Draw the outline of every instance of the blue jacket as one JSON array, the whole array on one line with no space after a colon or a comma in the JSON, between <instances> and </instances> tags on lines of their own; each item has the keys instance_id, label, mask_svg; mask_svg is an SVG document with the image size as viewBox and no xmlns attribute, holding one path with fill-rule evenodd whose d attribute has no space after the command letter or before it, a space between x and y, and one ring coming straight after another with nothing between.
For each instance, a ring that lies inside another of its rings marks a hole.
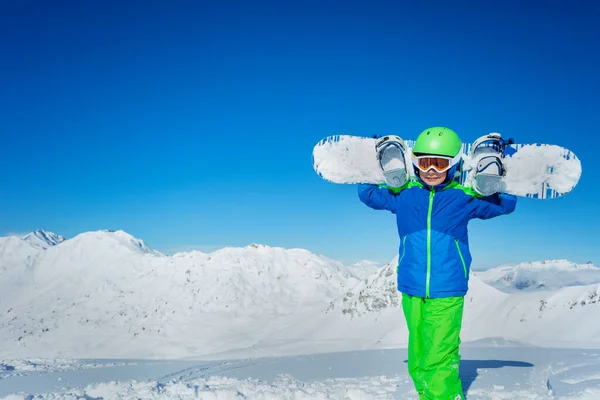
<instances>
[{"instance_id":1,"label":"blue jacket","mask_svg":"<svg viewBox=\"0 0 600 400\"><path fill-rule=\"evenodd\" d=\"M447 184L430 187L418 180L412 180L399 191L367 184L358 185L358 192L360 200L373 209L390 211L396 215L398 233L400 238L398 270L398 290L409 295L431 298L458 296L464 296L467 292L471 260L467 229L468 222L473 218L487 219L513 212L517 201L515 195L499 194L483 197L453 181Z\"/></svg>"}]
</instances>

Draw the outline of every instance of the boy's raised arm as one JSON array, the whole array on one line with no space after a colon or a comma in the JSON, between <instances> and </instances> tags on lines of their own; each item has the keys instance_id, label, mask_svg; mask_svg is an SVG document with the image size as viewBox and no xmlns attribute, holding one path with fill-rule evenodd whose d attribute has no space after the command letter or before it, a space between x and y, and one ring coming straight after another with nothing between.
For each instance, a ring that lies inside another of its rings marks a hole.
<instances>
[{"instance_id":1,"label":"boy's raised arm","mask_svg":"<svg viewBox=\"0 0 600 400\"><path fill-rule=\"evenodd\" d=\"M484 219L488 219L503 215L512 213L516 207L517 197L513 195L501 193L496 193L496 194L480 198L474 198L472 203L473 207L471 213L474 218Z\"/></svg>"},{"instance_id":2,"label":"boy's raised arm","mask_svg":"<svg viewBox=\"0 0 600 400\"><path fill-rule=\"evenodd\" d=\"M378 210L388 210L396 214L397 206L397 194L395 194L390 190L386 188L380 188L376 185L372 184L358 184L358 194L361 201L369 207Z\"/></svg>"}]
</instances>

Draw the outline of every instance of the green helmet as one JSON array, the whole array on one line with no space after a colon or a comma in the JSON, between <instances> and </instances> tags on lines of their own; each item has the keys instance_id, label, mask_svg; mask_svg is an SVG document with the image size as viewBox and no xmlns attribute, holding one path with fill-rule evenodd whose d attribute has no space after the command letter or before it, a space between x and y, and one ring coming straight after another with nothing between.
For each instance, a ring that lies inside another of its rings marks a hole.
<instances>
[{"instance_id":1,"label":"green helmet","mask_svg":"<svg viewBox=\"0 0 600 400\"><path fill-rule=\"evenodd\" d=\"M455 157L460 153L462 144L460 139L454 131L448 128L442 127L433 127L427 129L420 133L416 140L412 151L416 154L426 154L439 155L451 157Z\"/></svg>"}]
</instances>

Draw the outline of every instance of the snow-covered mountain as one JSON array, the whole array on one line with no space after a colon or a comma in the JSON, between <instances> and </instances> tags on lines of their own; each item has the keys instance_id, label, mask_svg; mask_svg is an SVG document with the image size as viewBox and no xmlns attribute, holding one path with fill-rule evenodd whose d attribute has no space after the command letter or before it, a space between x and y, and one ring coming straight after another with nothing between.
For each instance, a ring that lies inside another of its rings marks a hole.
<instances>
[{"instance_id":1,"label":"snow-covered mountain","mask_svg":"<svg viewBox=\"0 0 600 400\"><path fill-rule=\"evenodd\" d=\"M383 267L381 267L369 275L356 285L348 288L344 296L331 302L326 311L331 313L335 310L341 310L342 314L347 315L352 318L381 310L387 308L395 308L400 307L400 296L397 289L396 276L396 269L398 257L395 257L393 261Z\"/></svg>"},{"instance_id":2,"label":"snow-covered mountain","mask_svg":"<svg viewBox=\"0 0 600 400\"><path fill-rule=\"evenodd\" d=\"M538 345L585 345L596 346L600 345L600 323L596 322L596 316L600 310L600 284L596 283L587 285L564 287L551 290L533 292L505 293L487 284L473 272L470 279L469 291L465 299L465 308L463 340L473 341L491 337L498 337ZM330 303L327 312L334 313L348 320L354 320L357 327L361 320L376 320L379 327L388 326L389 331L377 330L373 331L365 330L364 340L368 341L377 337L378 343L389 346L405 345L407 338L403 322L399 320L395 326L386 319L403 317L401 306L401 294L396 291L396 259L384 268L356 285L341 298ZM353 325L348 322L341 322L339 318L334 322L338 325Z\"/></svg>"},{"instance_id":3,"label":"snow-covered mountain","mask_svg":"<svg viewBox=\"0 0 600 400\"><path fill-rule=\"evenodd\" d=\"M399 294L396 289L396 259L361 280L353 274L353 268L303 249L283 249L254 244L241 248L225 248L211 253L191 252L167 256L148 247L140 240L122 231L96 231L84 233L44 249L21 238L0 238L0 340L5 344L0 351L0 357L100 357L165 358L215 355L226 356L230 352L246 349L254 353L276 355L326 351L397 347L406 345L407 335ZM600 345L600 324L595 322L600 306L600 284L595 284L532 292L505 293L487 284L473 273L466 301L463 342L501 336L509 341L546 345Z\"/></svg>"},{"instance_id":4,"label":"snow-covered mountain","mask_svg":"<svg viewBox=\"0 0 600 400\"><path fill-rule=\"evenodd\" d=\"M0 237L0 294L0 305L3 305L7 300L7 294L15 292L18 288L31 282L31 275L33 268L44 253L44 248L34 245L20 237L14 236Z\"/></svg>"},{"instance_id":5,"label":"snow-covered mountain","mask_svg":"<svg viewBox=\"0 0 600 400\"><path fill-rule=\"evenodd\" d=\"M384 265L374 261L366 260L362 260L350 266L352 273L362 279L367 277L374 273Z\"/></svg>"},{"instance_id":6,"label":"snow-covered mountain","mask_svg":"<svg viewBox=\"0 0 600 400\"><path fill-rule=\"evenodd\" d=\"M19 290L11 290L11 284L0 284L5 291L0 299L0 338L4 344L2 353L13 356L29 354L59 356L76 354L81 357L104 357L125 354L135 357L191 355L194 351L203 353L250 345L291 318L305 317L324 307L333 299L340 295L347 284L359 281L340 263L301 249L272 248L264 245L252 245L242 248L225 248L209 254L197 252L168 257L145 246L142 241L122 231L96 231L83 233L56 246L42 250L19 238L4 238L2 250L19 257L9 259L13 268L21 261ZM0 275L0 281L4 282L5 275Z\"/></svg>"},{"instance_id":7,"label":"snow-covered mountain","mask_svg":"<svg viewBox=\"0 0 600 400\"><path fill-rule=\"evenodd\" d=\"M14 236L9 236L7 237L0 237L0 274L15 269L20 269L34 264L34 259L44 250L38 247L33 246L29 243L18 237Z\"/></svg>"},{"instance_id":8,"label":"snow-covered mountain","mask_svg":"<svg viewBox=\"0 0 600 400\"><path fill-rule=\"evenodd\" d=\"M64 241L63 237L54 233L43 230L39 230L30 233L22 237L12 235L5 237L0 237L0 275L8 273L13 273L17 270L22 270L23 268L32 267L35 263L38 256L43 253L43 250L56 245ZM0 279L0 286L3 282Z\"/></svg>"},{"instance_id":9,"label":"snow-covered mountain","mask_svg":"<svg viewBox=\"0 0 600 400\"><path fill-rule=\"evenodd\" d=\"M22 239L33 245L34 247L38 247L42 249L46 249L49 247L57 245L65 240L63 237L54 233L43 230L38 230L25 235Z\"/></svg>"},{"instance_id":10,"label":"snow-covered mountain","mask_svg":"<svg viewBox=\"0 0 600 400\"><path fill-rule=\"evenodd\" d=\"M600 268L597 267L590 263L582 264L578 264L565 260L544 260L546 261L526 262L511 266L501 266L484 271L479 271L474 274L484 281L498 289L506 292L548 290L552 290L564 287L573 286L580 286L600 283Z\"/></svg>"}]
</instances>

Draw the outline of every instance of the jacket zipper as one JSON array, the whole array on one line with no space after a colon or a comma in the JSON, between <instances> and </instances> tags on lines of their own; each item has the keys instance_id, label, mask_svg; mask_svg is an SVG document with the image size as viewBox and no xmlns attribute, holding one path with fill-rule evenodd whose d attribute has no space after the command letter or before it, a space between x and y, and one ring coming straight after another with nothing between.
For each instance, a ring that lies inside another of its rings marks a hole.
<instances>
[{"instance_id":1,"label":"jacket zipper","mask_svg":"<svg viewBox=\"0 0 600 400\"><path fill-rule=\"evenodd\" d=\"M396 273L399 273L400 264L404 256L406 251L405 247L406 235L402 237L401 245L402 249L402 253L399 259L396 271Z\"/></svg>"},{"instance_id":2,"label":"jacket zipper","mask_svg":"<svg viewBox=\"0 0 600 400\"><path fill-rule=\"evenodd\" d=\"M429 204L427 222L427 264L426 287L426 298L430 298L430 286L431 264L431 219L432 213L433 199L435 194L435 190L431 190L429 197Z\"/></svg>"},{"instance_id":3,"label":"jacket zipper","mask_svg":"<svg viewBox=\"0 0 600 400\"><path fill-rule=\"evenodd\" d=\"M466 277L467 279L467 269L465 261L459 246L459 242L458 239L454 238L457 249L463 266L465 279Z\"/></svg>"}]
</instances>

